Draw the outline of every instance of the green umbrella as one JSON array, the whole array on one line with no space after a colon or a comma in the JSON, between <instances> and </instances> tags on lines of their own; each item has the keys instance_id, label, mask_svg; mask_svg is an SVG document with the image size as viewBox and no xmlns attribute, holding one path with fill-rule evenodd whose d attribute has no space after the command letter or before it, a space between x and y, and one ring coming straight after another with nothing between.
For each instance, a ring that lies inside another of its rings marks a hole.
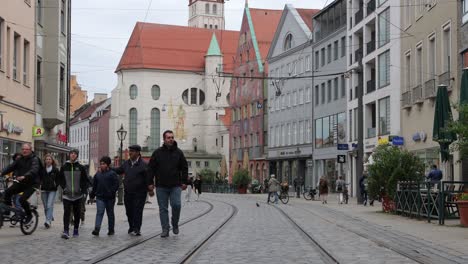
<instances>
[{"instance_id":1,"label":"green umbrella","mask_svg":"<svg viewBox=\"0 0 468 264\"><path fill-rule=\"evenodd\" d=\"M437 93L435 108L434 118L433 133L433 140L438 142L440 145L442 162L449 161L449 146L452 142L456 140L456 134L452 132L447 131L449 123L453 120L452 115L450 103L449 101L447 87L444 85L439 85Z\"/></svg>"},{"instance_id":2,"label":"green umbrella","mask_svg":"<svg viewBox=\"0 0 468 264\"><path fill-rule=\"evenodd\" d=\"M463 72L461 80L460 95L460 105L467 104L468 104L468 69L464 69ZM465 117L464 117L460 115L460 120L464 120Z\"/></svg>"}]
</instances>

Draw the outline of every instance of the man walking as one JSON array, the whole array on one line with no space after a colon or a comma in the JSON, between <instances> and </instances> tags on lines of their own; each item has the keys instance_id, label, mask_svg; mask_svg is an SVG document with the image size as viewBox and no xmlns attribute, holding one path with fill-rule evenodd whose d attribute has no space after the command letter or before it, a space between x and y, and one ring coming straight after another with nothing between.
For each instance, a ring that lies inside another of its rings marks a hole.
<instances>
[{"instance_id":1,"label":"man walking","mask_svg":"<svg viewBox=\"0 0 468 264\"><path fill-rule=\"evenodd\" d=\"M162 230L161 237L169 237L169 219L168 206L170 201L172 212L172 216L171 220L173 233L178 235L179 231L179 220L181 208L181 192L188 180L188 165L185 157L182 151L178 148L172 131L166 130L163 134L164 145L154 151L149 163L148 174L149 177L152 182L148 187L150 195L154 195L153 190L156 185L156 194L159 207L160 219Z\"/></svg>"},{"instance_id":2,"label":"man walking","mask_svg":"<svg viewBox=\"0 0 468 264\"><path fill-rule=\"evenodd\" d=\"M443 175L442 171L438 169L436 165L432 165L432 166L431 170L426 178L431 184L432 185L437 184L442 180L443 176Z\"/></svg>"},{"instance_id":3,"label":"man walking","mask_svg":"<svg viewBox=\"0 0 468 264\"><path fill-rule=\"evenodd\" d=\"M69 154L69 160L61 167L58 178L58 182L63 190L63 195L64 217L63 215L64 230L61 237L64 239L69 239L69 229L71 210L73 208L74 229L73 234L74 238L79 236L78 230L80 222L81 204L83 196L87 191L88 183L88 179L86 169L77 160L79 153L78 149L72 149Z\"/></svg>"},{"instance_id":4,"label":"man walking","mask_svg":"<svg viewBox=\"0 0 468 264\"><path fill-rule=\"evenodd\" d=\"M26 214L26 218L25 222L28 223L31 221L32 217L30 206L27 200L35 191L34 186L38 185L40 181L40 176L41 166L39 158L35 156L32 150L32 146L28 143L22 144L22 157L15 161L3 170L1 174L2 176L12 172L16 175L16 181L4 192L4 203L11 207L12 205L12 195L24 192L19 199L19 201Z\"/></svg>"},{"instance_id":5,"label":"man walking","mask_svg":"<svg viewBox=\"0 0 468 264\"><path fill-rule=\"evenodd\" d=\"M129 148L129 155L130 159L122 163L120 167L115 169L116 173L125 175L123 180L124 190L124 203L129 225L128 234L139 236L141 235L141 230L144 206L146 201L148 185L152 184L146 173L147 171L147 164L141 157L141 146L137 145L131 145Z\"/></svg>"}]
</instances>

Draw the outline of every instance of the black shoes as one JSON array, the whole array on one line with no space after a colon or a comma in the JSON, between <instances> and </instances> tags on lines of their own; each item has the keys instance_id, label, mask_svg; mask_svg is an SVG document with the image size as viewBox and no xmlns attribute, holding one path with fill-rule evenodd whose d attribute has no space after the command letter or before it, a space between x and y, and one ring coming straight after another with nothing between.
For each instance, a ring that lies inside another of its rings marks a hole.
<instances>
[{"instance_id":1,"label":"black shoes","mask_svg":"<svg viewBox=\"0 0 468 264\"><path fill-rule=\"evenodd\" d=\"M179 234L179 228L177 227L173 227L173 229L172 230L175 235Z\"/></svg>"},{"instance_id":2,"label":"black shoes","mask_svg":"<svg viewBox=\"0 0 468 264\"><path fill-rule=\"evenodd\" d=\"M107 234L109 236L111 236L115 234L114 230L109 230Z\"/></svg>"},{"instance_id":3,"label":"black shoes","mask_svg":"<svg viewBox=\"0 0 468 264\"><path fill-rule=\"evenodd\" d=\"M163 230L160 236L162 237L160 238L165 238L169 236L169 230Z\"/></svg>"},{"instance_id":4,"label":"black shoes","mask_svg":"<svg viewBox=\"0 0 468 264\"><path fill-rule=\"evenodd\" d=\"M99 230L98 229L94 229L92 232L92 235L97 236L99 236Z\"/></svg>"}]
</instances>

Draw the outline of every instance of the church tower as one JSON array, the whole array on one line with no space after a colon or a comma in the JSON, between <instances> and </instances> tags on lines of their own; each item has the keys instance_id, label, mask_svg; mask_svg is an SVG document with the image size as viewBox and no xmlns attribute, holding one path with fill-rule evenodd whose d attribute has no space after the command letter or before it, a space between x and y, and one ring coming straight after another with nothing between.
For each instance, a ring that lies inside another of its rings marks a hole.
<instances>
[{"instance_id":1,"label":"church tower","mask_svg":"<svg viewBox=\"0 0 468 264\"><path fill-rule=\"evenodd\" d=\"M189 14L188 27L194 27L212 29L218 29L225 30L224 8L225 0L189 0Z\"/></svg>"}]
</instances>

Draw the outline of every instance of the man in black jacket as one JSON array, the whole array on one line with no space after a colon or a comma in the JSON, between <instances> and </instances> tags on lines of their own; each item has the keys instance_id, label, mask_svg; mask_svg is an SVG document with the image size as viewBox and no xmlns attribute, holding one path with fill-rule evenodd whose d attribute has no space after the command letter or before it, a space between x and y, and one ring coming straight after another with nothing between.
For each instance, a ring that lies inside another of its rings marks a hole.
<instances>
[{"instance_id":1,"label":"man in black jacket","mask_svg":"<svg viewBox=\"0 0 468 264\"><path fill-rule=\"evenodd\" d=\"M22 145L22 157L17 160L4 169L1 174L3 176L13 171L16 176L16 180L11 187L6 190L4 196L4 203L9 206L12 206L12 195L23 192L19 200L22 207L26 214L26 223L30 222L32 218L30 207L30 205L27 201L28 199L35 191L34 187L37 186L40 181L40 169L41 167L39 158L33 154L31 144L27 143Z\"/></svg>"},{"instance_id":2,"label":"man in black jacket","mask_svg":"<svg viewBox=\"0 0 468 264\"><path fill-rule=\"evenodd\" d=\"M148 185L152 184L146 173L147 171L147 163L142 159L140 153L142 148L138 145L129 146L129 153L130 159L122 164L120 167L115 169L116 173L125 175L123 180L124 188L124 202L129 225L128 234L139 236L142 235L140 231L142 223L143 211L147 195Z\"/></svg>"},{"instance_id":3,"label":"man in black jacket","mask_svg":"<svg viewBox=\"0 0 468 264\"><path fill-rule=\"evenodd\" d=\"M160 219L162 230L161 237L169 237L169 222L168 205L170 200L172 211L172 216L171 221L174 234L178 234L180 230L178 226L181 208L181 193L182 189L185 189L188 178L188 164L182 151L177 146L177 144L174 139L173 131L167 130L163 133L164 145L154 151L150 160L148 171L148 175L152 182L148 187L151 196L154 195L154 183L156 186L156 194L159 207Z\"/></svg>"}]
</instances>

